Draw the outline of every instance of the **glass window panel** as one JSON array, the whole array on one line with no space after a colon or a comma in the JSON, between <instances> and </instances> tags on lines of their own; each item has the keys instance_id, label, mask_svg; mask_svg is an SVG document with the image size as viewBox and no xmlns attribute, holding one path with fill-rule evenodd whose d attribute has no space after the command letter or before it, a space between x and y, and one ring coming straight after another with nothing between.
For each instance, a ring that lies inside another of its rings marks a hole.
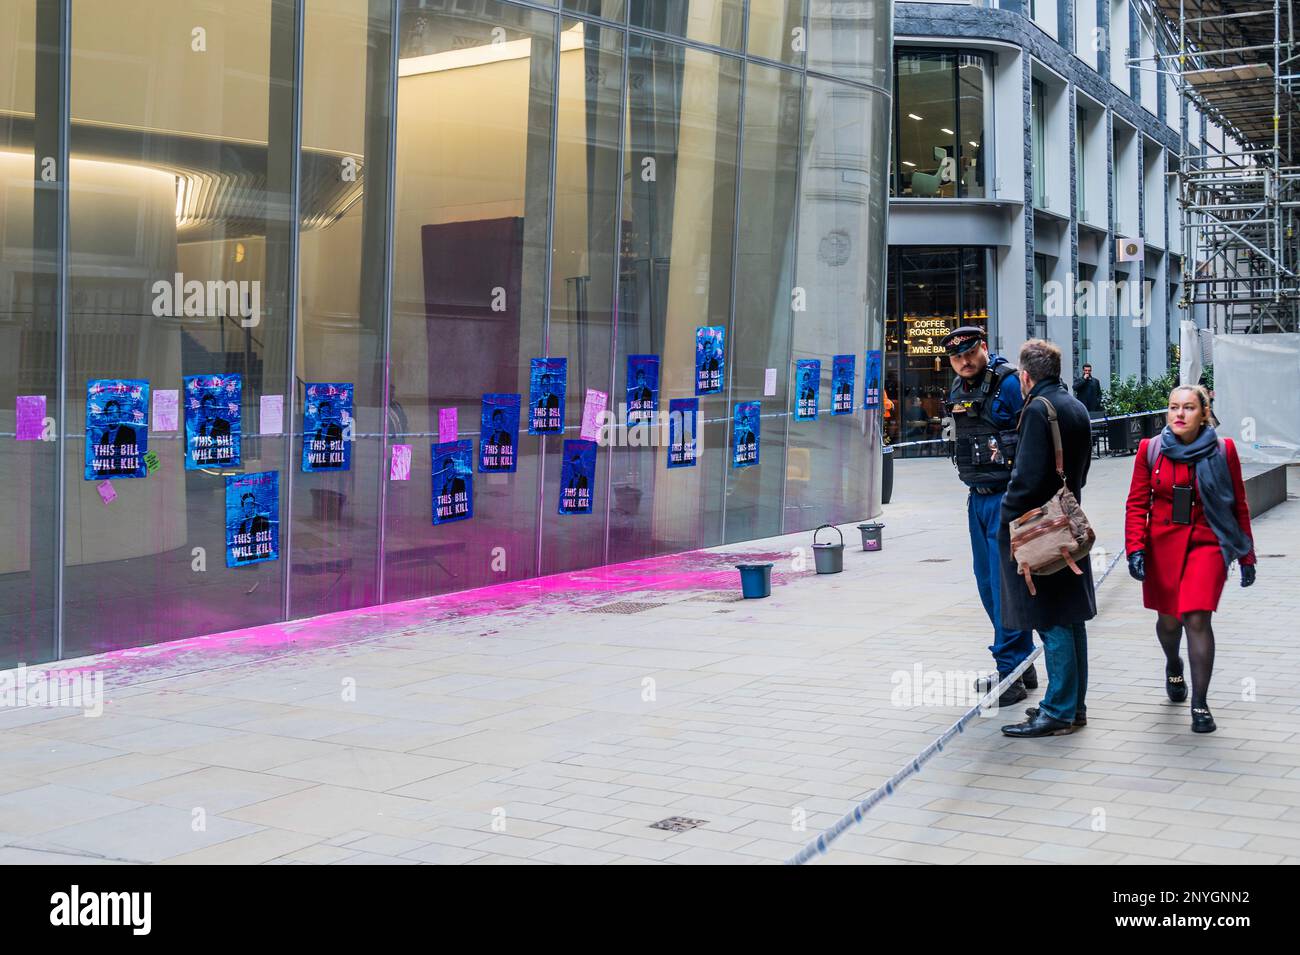
<instances>
[{"instance_id":1,"label":"glass window panel","mask_svg":"<svg viewBox=\"0 0 1300 955\"><path fill-rule=\"evenodd\" d=\"M889 96L810 75L804 96L796 283L808 296L806 312L796 312L793 327L793 354L818 354L825 363L835 354L855 354L855 413L828 417L808 436L791 431L787 453L792 477L787 483L784 532L856 520L869 513L872 483L877 477L880 414L863 410L863 385L866 349L882 348L884 290L883 279ZM795 473L808 475L806 482L793 479Z\"/></svg>"},{"instance_id":2,"label":"glass window panel","mask_svg":"<svg viewBox=\"0 0 1300 955\"><path fill-rule=\"evenodd\" d=\"M727 325L730 314L740 82L740 60L633 35L630 40L623 203L623 240L620 267L616 367L623 376L628 354L661 355L660 410L668 411L670 399L693 397L696 328ZM664 446L617 448L613 460L614 495L621 484L641 490L634 507L615 505L610 520L609 560L618 561L718 544L722 538L722 493L730 431L726 392L700 397L699 458L695 467L667 469ZM728 357L735 342L728 331Z\"/></svg>"},{"instance_id":3,"label":"glass window panel","mask_svg":"<svg viewBox=\"0 0 1300 955\"><path fill-rule=\"evenodd\" d=\"M549 340L551 354L567 356L569 424L564 438L579 438L586 390L606 392L610 410L616 411L624 396L619 388L625 374L611 363L619 234L620 125L623 96L623 31L566 19L561 36L557 132L555 216L553 235ZM639 507L641 488L620 481L609 493L610 447L597 449L596 474L588 477L594 497L592 515L559 515L558 508L562 469L562 438L547 437L542 516L542 575L604 563L607 513L612 509L633 514Z\"/></svg>"},{"instance_id":4,"label":"glass window panel","mask_svg":"<svg viewBox=\"0 0 1300 955\"><path fill-rule=\"evenodd\" d=\"M957 115L954 91L955 56L949 53L910 52L899 56L898 75L897 131L900 195L917 198L956 197L959 177L957 158Z\"/></svg>"},{"instance_id":5,"label":"glass window panel","mask_svg":"<svg viewBox=\"0 0 1300 955\"><path fill-rule=\"evenodd\" d=\"M892 31L892 3L888 0L809 0L808 69L828 75L872 84L884 90L890 89Z\"/></svg>"},{"instance_id":6,"label":"glass window panel","mask_svg":"<svg viewBox=\"0 0 1300 955\"><path fill-rule=\"evenodd\" d=\"M989 163L985 140L986 94L992 77L986 69L986 58L980 54L962 52L957 57L957 92L959 148L959 191L962 196L982 198L986 195L986 173Z\"/></svg>"},{"instance_id":7,"label":"glass window panel","mask_svg":"<svg viewBox=\"0 0 1300 955\"><path fill-rule=\"evenodd\" d=\"M622 22L626 13L626 7L625 0L563 0L562 5L565 11L591 16L598 16L609 20Z\"/></svg>"},{"instance_id":8,"label":"glass window panel","mask_svg":"<svg viewBox=\"0 0 1300 955\"><path fill-rule=\"evenodd\" d=\"M785 447L787 426L801 433L821 428L829 411L830 357L822 359L822 377L827 383L821 403L821 420L790 422L790 330L797 195L801 75L752 63L747 71L741 176L731 394L732 402L761 401L760 463L756 466L728 470L726 532L728 542L780 535L783 487L786 476ZM776 369L776 394L764 395L767 368ZM793 358L822 358L820 349L794 352Z\"/></svg>"},{"instance_id":9,"label":"glass window panel","mask_svg":"<svg viewBox=\"0 0 1300 955\"><path fill-rule=\"evenodd\" d=\"M632 26L737 50L741 49L745 0L630 0L630 22Z\"/></svg>"},{"instance_id":10,"label":"glass window panel","mask_svg":"<svg viewBox=\"0 0 1300 955\"><path fill-rule=\"evenodd\" d=\"M282 435L258 437L260 399L288 395L288 280L294 221L290 194L295 4L286 0L123 0L113 5L77 0L72 5L71 150L66 473L65 652L75 655L258 624L283 616L283 562L279 559L226 567L225 477L232 473L278 472L280 496L268 495L256 505L267 523L277 522L285 488L289 444ZM183 375L242 375L241 391L227 393L218 419L230 423L237 412L243 426L242 463L189 471L183 464L184 431L150 430L149 441L160 468L145 479L88 480L83 477L89 379L145 379L155 391L181 389ZM108 482L117 497L106 504L99 484Z\"/></svg>"},{"instance_id":11,"label":"glass window panel","mask_svg":"<svg viewBox=\"0 0 1300 955\"><path fill-rule=\"evenodd\" d=\"M806 9L806 0L750 0L747 49L750 54L790 64L803 64L806 48L806 38L804 20Z\"/></svg>"},{"instance_id":12,"label":"glass window panel","mask_svg":"<svg viewBox=\"0 0 1300 955\"><path fill-rule=\"evenodd\" d=\"M0 668L48 660L54 656L54 600L57 565L57 468L62 441L31 440L27 413L23 413L23 440L18 441L18 395L37 399L23 405L40 411L34 423L38 437L44 430L43 417L58 418L56 229L58 213L55 190L34 188L41 173L35 155L56 155L59 118L56 78L58 74L57 9L48 4L39 9L36 0L0 0L0 126L0 443L0 536L6 544L0 551Z\"/></svg>"},{"instance_id":13,"label":"glass window panel","mask_svg":"<svg viewBox=\"0 0 1300 955\"><path fill-rule=\"evenodd\" d=\"M329 0L305 5L302 113L301 214L295 393L293 430L300 433L294 450L291 517L293 522L291 616L303 616L378 603L377 566L383 441L382 434L388 404L384 397L384 317L380 308L385 271L388 141L392 105L388 102L392 4L386 0ZM332 450L331 442L346 441L345 402L318 389L307 395L307 385L351 384L352 439L346 452ZM311 472L304 471L302 442L310 442ZM340 454L346 459L346 469L328 457ZM306 413L317 423L304 429Z\"/></svg>"},{"instance_id":14,"label":"glass window panel","mask_svg":"<svg viewBox=\"0 0 1300 955\"><path fill-rule=\"evenodd\" d=\"M524 418L516 447L517 473L473 473L473 518L432 526L431 444L437 441L440 408L456 408L461 435L473 439L475 456L482 394L494 392L528 394L530 359L545 355L545 285L556 19L550 14L489 0L476 4L473 12L434 12L414 0L402 0L398 98L392 291L390 424L412 448L410 481L388 481L384 547L385 599L391 601L530 576L536 572L539 438L528 436ZM568 407L569 422L582 411Z\"/></svg>"}]
</instances>

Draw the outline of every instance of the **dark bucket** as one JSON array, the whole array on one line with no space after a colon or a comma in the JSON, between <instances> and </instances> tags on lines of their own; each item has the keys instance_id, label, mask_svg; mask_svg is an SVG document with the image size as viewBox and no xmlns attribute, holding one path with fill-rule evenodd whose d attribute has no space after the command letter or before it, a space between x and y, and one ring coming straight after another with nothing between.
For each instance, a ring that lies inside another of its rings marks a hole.
<instances>
[{"instance_id":1,"label":"dark bucket","mask_svg":"<svg viewBox=\"0 0 1300 955\"><path fill-rule=\"evenodd\" d=\"M867 551L879 551L883 549L882 532L884 524L879 522L868 522L857 525L862 535L862 550Z\"/></svg>"},{"instance_id":2,"label":"dark bucket","mask_svg":"<svg viewBox=\"0 0 1300 955\"><path fill-rule=\"evenodd\" d=\"M842 534L834 525L824 524L817 528L814 533L813 544L816 572L820 574L833 574L842 572L844 543ZM826 528L834 529L839 536L839 543L818 543L816 537L819 532Z\"/></svg>"},{"instance_id":3,"label":"dark bucket","mask_svg":"<svg viewBox=\"0 0 1300 955\"><path fill-rule=\"evenodd\" d=\"M771 593L771 571L774 564L768 563L760 564L741 564L736 566L740 573L743 597L748 599L769 597Z\"/></svg>"}]
</instances>

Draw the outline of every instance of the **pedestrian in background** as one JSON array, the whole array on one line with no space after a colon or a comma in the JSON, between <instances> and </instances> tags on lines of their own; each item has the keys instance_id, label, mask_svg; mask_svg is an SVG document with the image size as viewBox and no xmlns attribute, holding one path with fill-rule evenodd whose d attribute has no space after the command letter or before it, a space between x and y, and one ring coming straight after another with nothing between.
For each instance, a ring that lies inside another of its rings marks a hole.
<instances>
[{"instance_id":1,"label":"pedestrian in background","mask_svg":"<svg viewBox=\"0 0 1300 955\"><path fill-rule=\"evenodd\" d=\"M1156 633L1166 658L1165 685L1169 701L1180 704L1188 696L1179 644L1185 630L1191 666L1192 699L1191 704L1192 731L1200 733L1213 732L1217 727L1207 704L1207 691L1212 675L1215 647L1211 618L1218 605L1231 561L1239 560L1242 588L1254 583L1256 571L1248 504L1237 450L1231 439L1219 439L1210 421L1210 397L1202 385L1185 385L1170 392L1166 428L1158 435L1139 444L1126 510L1125 538L1130 575L1143 583L1143 605L1157 612Z\"/></svg>"},{"instance_id":2,"label":"pedestrian in background","mask_svg":"<svg viewBox=\"0 0 1300 955\"><path fill-rule=\"evenodd\" d=\"M1059 490L1063 479L1056 466L1056 446L1046 405L1054 408L1060 437L1065 484L1080 504L1091 458L1090 418L1087 411L1060 379L1061 351L1053 343L1036 338L1025 343L1019 357L1021 387L1026 395L1015 462L1001 507L999 541L1002 563L1002 610L1004 626L1039 631L1044 648L1048 685L1040 706L1026 710L1027 721L1002 727L1003 734L1021 739L1066 734L1086 724L1087 644L1085 621L1095 616L1096 608L1090 561L1082 561L1079 574L1068 567L1056 573L1034 577L1035 594L1018 572L1010 551L1010 523L1049 502Z\"/></svg>"},{"instance_id":3,"label":"pedestrian in background","mask_svg":"<svg viewBox=\"0 0 1300 955\"><path fill-rule=\"evenodd\" d=\"M1082 403L1089 413L1090 417L1100 416L1103 412L1102 391L1099 382L1093 377L1091 364L1084 364L1082 368L1082 376L1074 384L1074 395Z\"/></svg>"}]
</instances>

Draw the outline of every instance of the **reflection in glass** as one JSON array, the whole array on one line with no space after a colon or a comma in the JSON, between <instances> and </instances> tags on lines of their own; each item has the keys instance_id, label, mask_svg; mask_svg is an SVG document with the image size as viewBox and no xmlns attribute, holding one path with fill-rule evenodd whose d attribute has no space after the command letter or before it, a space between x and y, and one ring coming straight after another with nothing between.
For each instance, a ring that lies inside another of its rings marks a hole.
<instances>
[{"instance_id":1,"label":"reflection in glass","mask_svg":"<svg viewBox=\"0 0 1300 955\"><path fill-rule=\"evenodd\" d=\"M807 69L833 76L871 84L885 90L890 89L892 32L892 0L809 0Z\"/></svg>"},{"instance_id":2,"label":"reflection in glass","mask_svg":"<svg viewBox=\"0 0 1300 955\"><path fill-rule=\"evenodd\" d=\"M785 63L800 64L804 61L806 46L804 19L806 0L750 0L749 7L747 51L751 56L759 56Z\"/></svg>"},{"instance_id":3,"label":"reflection in glass","mask_svg":"<svg viewBox=\"0 0 1300 955\"><path fill-rule=\"evenodd\" d=\"M75 0L72 10L70 221L67 406L64 646L69 656L278 620L283 614L282 561L225 568L224 469L185 470L179 433L154 428L149 438L161 466L145 480L115 481L116 499L107 504L81 472L88 379L129 378L150 380L152 391L181 389L183 375L237 374L243 377L241 417L246 424L239 472L283 471L288 462L283 436L258 437L254 428L261 397L286 395L288 267L294 217L291 206L292 57L272 53L292 48L292 3L285 0L185 0L163 5L144 0L108 4ZM219 22L202 56L191 48L194 23ZM182 286L190 282L218 292L190 297Z\"/></svg>"},{"instance_id":4,"label":"reflection in glass","mask_svg":"<svg viewBox=\"0 0 1300 955\"><path fill-rule=\"evenodd\" d=\"M884 246L889 100L885 95L810 75L804 97L796 284L808 294L807 311L795 316L792 348L796 356L848 354L857 355L859 396L866 349L881 348ZM787 481L785 525L786 531L859 519L868 509L880 438L878 412L861 410L861 398L854 415L828 416L812 437L791 429L788 453L791 471L806 466L807 482Z\"/></svg>"},{"instance_id":5,"label":"reflection in glass","mask_svg":"<svg viewBox=\"0 0 1300 955\"><path fill-rule=\"evenodd\" d=\"M985 136L985 101L992 98L986 95L992 76L986 69L986 58L981 54L962 52L957 56L957 91L959 151L959 193L965 197L980 198L985 196L985 173L987 166Z\"/></svg>"},{"instance_id":6,"label":"reflection in glass","mask_svg":"<svg viewBox=\"0 0 1300 955\"><path fill-rule=\"evenodd\" d=\"M347 471L302 473L300 444L293 453L291 615L303 616L378 602L377 560L381 481L382 433L388 406L383 387L384 353L382 298L385 263L387 141L392 106L387 101L392 4L387 0L334 0L305 6L302 108L302 174L297 337L293 431L300 431L309 400L307 383L350 383L354 385L350 466ZM348 423L338 419L334 426L343 431ZM406 438L392 437L391 443L409 443ZM315 435L303 434L298 441L311 441Z\"/></svg>"},{"instance_id":7,"label":"reflection in glass","mask_svg":"<svg viewBox=\"0 0 1300 955\"><path fill-rule=\"evenodd\" d=\"M35 156L56 154L58 107L54 80L57 68L57 10L39 10L36 0L0 0L0 121L0 443L0 540L0 668L51 659L55 654L54 627L57 527L57 456L63 442L38 440L45 431L44 417L57 417L57 357L58 289L56 261L58 211L53 190L34 188L40 173ZM25 396L21 423L18 411L19 396Z\"/></svg>"},{"instance_id":8,"label":"reflection in glass","mask_svg":"<svg viewBox=\"0 0 1300 955\"><path fill-rule=\"evenodd\" d=\"M634 26L731 49L740 49L744 24L744 0L629 0L630 24Z\"/></svg>"},{"instance_id":9,"label":"reflection in glass","mask_svg":"<svg viewBox=\"0 0 1300 955\"><path fill-rule=\"evenodd\" d=\"M694 395L693 364L696 327L727 325L730 312L740 83L740 60L632 35L628 78L623 201L623 239L620 269L616 371L625 368L627 354L661 354L660 405ZM667 470L664 446L618 448L614 453L609 559L617 561L715 544L722 539L721 495L728 443L728 407L725 394L700 398L699 459L697 467Z\"/></svg>"},{"instance_id":10,"label":"reflection in glass","mask_svg":"<svg viewBox=\"0 0 1300 955\"><path fill-rule=\"evenodd\" d=\"M533 10L485 0L471 13L433 12L414 0L402 0L400 45L392 283L390 422L405 438L390 443L412 445L410 481L388 481L384 535L385 600L395 600L532 576L536 567L538 439L521 436L516 474L474 474L474 519L432 527L430 444L438 439L439 408L456 408L461 436L476 436L483 393L527 393L530 359L545 355L545 285L555 37L555 17Z\"/></svg>"},{"instance_id":11,"label":"reflection in glass","mask_svg":"<svg viewBox=\"0 0 1300 955\"><path fill-rule=\"evenodd\" d=\"M568 405L572 422L564 437L578 439L586 390L603 391L615 412L622 397L618 387L623 377L618 365L610 368L620 222L618 203L623 66L623 33L608 28L566 19L561 35L549 340L551 354L568 356ZM590 479L594 513L582 516L557 514L562 470L562 439L548 437L542 510L542 574L603 563L605 556L606 509L639 509L639 489L618 486L610 498L608 478L611 450L600 446L595 457L596 473Z\"/></svg>"},{"instance_id":12,"label":"reflection in glass","mask_svg":"<svg viewBox=\"0 0 1300 955\"><path fill-rule=\"evenodd\" d=\"M785 473L785 435L789 402L790 327L797 193L801 78L798 74L751 63L747 74L740 194L735 318L732 337L732 402L761 401L763 412L760 466L728 470L726 540L734 541L781 534L781 503ZM764 395L765 371L776 369L776 394ZM794 359L822 357L820 345L810 352L795 352ZM825 421L790 425L811 432ZM829 382L830 361L822 366Z\"/></svg>"}]
</instances>

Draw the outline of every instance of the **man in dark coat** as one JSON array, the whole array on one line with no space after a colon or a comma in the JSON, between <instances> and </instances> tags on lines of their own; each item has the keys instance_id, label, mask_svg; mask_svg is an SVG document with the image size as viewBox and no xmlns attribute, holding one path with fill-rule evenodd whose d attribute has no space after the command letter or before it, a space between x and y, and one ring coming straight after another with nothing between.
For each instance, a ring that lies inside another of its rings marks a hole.
<instances>
[{"instance_id":1,"label":"man in dark coat","mask_svg":"<svg viewBox=\"0 0 1300 955\"><path fill-rule=\"evenodd\" d=\"M1092 417L1102 414L1103 408L1101 384L1093 377L1091 364L1084 364L1082 370L1082 377L1074 383L1074 395L1081 402Z\"/></svg>"},{"instance_id":2,"label":"man in dark coat","mask_svg":"<svg viewBox=\"0 0 1300 955\"><path fill-rule=\"evenodd\" d=\"M1055 466L1055 450L1047 411L1040 397L1055 407L1061 439L1066 485L1080 502L1091 458L1090 419L1087 411L1060 380L1060 350L1050 342L1035 338L1021 348L1019 364L1022 390L1026 397L1020 423L1018 448L1009 484L1002 503L999 542L1003 566L1001 577L1003 623L1006 627L1039 630L1044 647L1049 685L1040 707L1028 709L1029 720L1001 728L1005 736L1034 737L1065 734L1086 723L1087 646L1084 622L1097 614L1090 561L1080 561L1078 575L1068 567L1054 574L1034 577L1036 595L1032 595L1010 556L1010 522L1049 501L1062 485Z\"/></svg>"}]
</instances>

